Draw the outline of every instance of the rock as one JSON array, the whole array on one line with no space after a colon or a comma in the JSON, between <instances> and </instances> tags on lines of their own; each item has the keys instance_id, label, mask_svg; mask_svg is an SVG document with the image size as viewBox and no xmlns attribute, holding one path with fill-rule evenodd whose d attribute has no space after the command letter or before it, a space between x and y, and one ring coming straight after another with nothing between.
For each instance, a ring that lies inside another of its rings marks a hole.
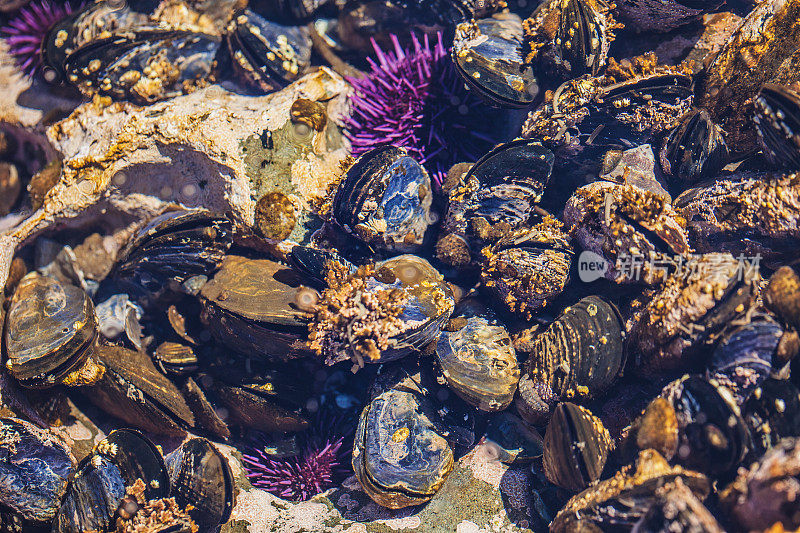
<instances>
[{"instance_id":1,"label":"rock","mask_svg":"<svg viewBox=\"0 0 800 533\"><path fill-rule=\"evenodd\" d=\"M146 108L98 97L76 109L69 117L49 128L47 137L64 158L60 180L46 195L43 207L10 229L0 230L0 284L4 284L15 247L58 222L60 227L80 225L103 213L103 223L119 229L159 213L170 203L231 213L235 221L252 227L256 200L270 190L280 190L294 202L298 221L289 239L302 243L322 224L315 214L340 176L343 163L350 151L335 123L345 110L347 83L335 73L323 67L282 90L262 97L240 95L215 85ZM290 121L290 107L299 97L323 103L329 119L321 132ZM11 226L9 222L0 220L0 228Z\"/></svg>"}]
</instances>

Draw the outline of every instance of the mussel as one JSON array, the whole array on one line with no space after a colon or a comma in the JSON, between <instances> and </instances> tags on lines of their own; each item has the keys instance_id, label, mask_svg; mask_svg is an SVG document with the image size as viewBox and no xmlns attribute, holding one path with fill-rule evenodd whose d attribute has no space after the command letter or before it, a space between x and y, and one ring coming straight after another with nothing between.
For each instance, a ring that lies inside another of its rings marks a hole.
<instances>
[{"instance_id":1,"label":"mussel","mask_svg":"<svg viewBox=\"0 0 800 533\"><path fill-rule=\"evenodd\" d=\"M538 142L520 139L498 146L478 160L464 177L449 191L449 206L436 247L436 256L445 263L456 266L464 266L477 261L479 251L484 245L493 243L510 231L527 223L549 180L553 164L553 154Z\"/></svg>"},{"instance_id":2,"label":"mussel","mask_svg":"<svg viewBox=\"0 0 800 533\"><path fill-rule=\"evenodd\" d=\"M714 178L727 162L728 156L728 151L722 131L711 119L705 110L699 109L693 111L683 119L680 125L668 135L660 153L660 160L662 168L669 177L672 184L676 189L681 190L707 178Z\"/></svg>"},{"instance_id":3,"label":"mussel","mask_svg":"<svg viewBox=\"0 0 800 533\"><path fill-rule=\"evenodd\" d=\"M118 280L130 284L134 290L157 294L168 288L175 288L194 295L198 289L196 281L198 276L203 282L217 269L232 243L232 222L226 218L215 216L206 211L190 211L183 210L164 213L152 219L136 233L118 259L113 274Z\"/></svg>"},{"instance_id":4,"label":"mussel","mask_svg":"<svg viewBox=\"0 0 800 533\"><path fill-rule=\"evenodd\" d=\"M202 318L213 335L229 347L247 355L256 355L276 361L300 357L310 353L305 344L310 313L321 297L314 288L303 285L303 278L293 269L267 259L251 259L234 255L229 255L224 258L216 275L202 287L200 294L204 307Z\"/></svg>"},{"instance_id":5,"label":"mussel","mask_svg":"<svg viewBox=\"0 0 800 533\"><path fill-rule=\"evenodd\" d=\"M311 53L311 41L307 30L303 27L285 26L265 19L249 9L234 17L228 28L227 39L234 65L243 78L264 92L273 92L298 79L309 64Z\"/></svg>"},{"instance_id":6,"label":"mussel","mask_svg":"<svg viewBox=\"0 0 800 533\"><path fill-rule=\"evenodd\" d=\"M369 151L360 156L347 172L334 195L331 214L336 224L349 234L378 250L401 252L414 252L422 245L427 229L435 221L431 213L432 193L430 178L426 170L403 149L390 146L383 146Z\"/></svg>"},{"instance_id":7,"label":"mussel","mask_svg":"<svg viewBox=\"0 0 800 533\"><path fill-rule=\"evenodd\" d=\"M201 532L214 531L228 520L235 502L235 493L234 480L227 460L217 448L208 440L200 438L193 438L186 441L179 447L164 458L170 475L171 493L179 506L188 510L189 515Z\"/></svg>"},{"instance_id":8,"label":"mussel","mask_svg":"<svg viewBox=\"0 0 800 533\"><path fill-rule=\"evenodd\" d=\"M64 382L94 381L102 375L102 371L93 364L90 357L98 336L98 326L92 302L88 295L79 288L33 272L21 280L12 299L6 322L4 345L7 356L6 368L23 386L35 388L48 388ZM86 378L80 377L83 372Z\"/></svg>"},{"instance_id":9,"label":"mussel","mask_svg":"<svg viewBox=\"0 0 800 533\"><path fill-rule=\"evenodd\" d=\"M487 290L494 298L498 304L522 316L529 317L562 292L569 281L569 273L574 255L569 238L558 220L549 215L544 215L533 227L519 229L502 238L492 246L484 248L482 254L484 258L481 271L481 278Z\"/></svg>"},{"instance_id":10,"label":"mussel","mask_svg":"<svg viewBox=\"0 0 800 533\"><path fill-rule=\"evenodd\" d=\"M578 531L595 531L615 527L624 530L628 529L646 514L654 501L656 494L656 489L680 478L696 497L702 501L709 494L711 487L708 479L702 474L685 469L679 466L670 466L664 458L654 450L646 450L639 453L635 463L626 466L609 479L603 480L571 498L550 524L550 533L564 533Z\"/></svg>"},{"instance_id":11,"label":"mussel","mask_svg":"<svg viewBox=\"0 0 800 533\"><path fill-rule=\"evenodd\" d=\"M370 497L382 506L396 509L426 502L431 499L440 488L453 466L453 453L447 442L436 430L432 408L423 397L413 392L392 389L376 397L362 412L356 432L352 463L356 476L364 489Z\"/></svg>"},{"instance_id":12,"label":"mussel","mask_svg":"<svg viewBox=\"0 0 800 533\"><path fill-rule=\"evenodd\" d=\"M607 390L621 373L625 362L624 339L624 326L619 312L613 304L599 296L589 296L570 306L542 332L535 336L529 348L531 354L525 367L525 374L521 382L516 407L524 419L536 424L546 421L556 402L560 400L597 397Z\"/></svg>"},{"instance_id":13,"label":"mussel","mask_svg":"<svg viewBox=\"0 0 800 533\"><path fill-rule=\"evenodd\" d=\"M79 464L76 474L70 481L66 496L53 522L53 531L60 533L80 533L86 531L108 531L113 529L115 518L129 488L133 488L137 482L141 483L142 496L146 500L155 500L168 497L170 490L170 478L163 457L154 444L138 431L126 429L111 431L106 438L96 445L94 451Z\"/></svg>"},{"instance_id":14,"label":"mussel","mask_svg":"<svg viewBox=\"0 0 800 533\"><path fill-rule=\"evenodd\" d=\"M436 345L436 355L445 379L450 387L463 399L483 411L497 411L505 409L513 399L520 373L514 349L508 333L503 326L480 316L467 317L464 326L454 332L443 331Z\"/></svg>"},{"instance_id":15,"label":"mussel","mask_svg":"<svg viewBox=\"0 0 800 533\"><path fill-rule=\"evenodd\" d=\"M69 448L60 438L25 421L13 418L1 418L0 423L0 507L12 510L25 519L38 522L46 522L53 519L60 506L60 501L67 489L67 481L75 470L76 461Z\"/></svg>"},{"instance_id":16,"label":"mussel","mask_svg":"<svg viewBox=\"0 0 800 533\"><path fill-rule=\"evenodd\" d=\"M524 64L520 47L523 33L521 21L517 15L505 13L493 17L461 23L457 26L452 51L453 60L459 73L467 84L488 102L505 107L526 107L532 104L539 91L538 84L531 67Z\"/></svg>"},{"instance_id":17,"label":"mussel","mask_svg":"<svg viewBox=\"0 0 800 533\"><path fill-rule=\"evenodd\" d=\"M800 437L800 391L791 381L772 378L762 382L742 407L742 415L752 435L755 455L760 456L779 442L782 438L791 437Z\"/></svg>"},{"instance_id":18,"label":"mussel","mask_svg":"<svg viewBox=\"0 0 800 533\"><path fill-rule=\"evenodd\" d=\"M451 290L439 272L424 259L411 255L403 255L372 265L362 266L353 274L348 266L335 263L336 267L328 276L335 283L323 292L310 329L309 338L311 347L321 355L329 365L351 359L359 369L366 362L387 362L404 357L435 340L454 309L455 301Z\"/></svg>"},{"instance_id":19,"label":"mussel","mask_svg":"<svg viewBox=\"0 0 800 533\"><path fill-rule=\"evenodd\" d=\"M759 143L764 154L771 163L779 168L792 171L800 170L800 94L789 88L772 84L766 84L760 91L754 102L755 106L755 111L753 120L759 135Z\"/></svg>"},{"instance_id":20,"label":"mussel","mask_svg":"<svg viewBox=\"0 0 800 533\"><path fill-rule=\"evenodd\" d=\"M600 420L587 409L569 402L558 404L555 409L548 425L544 440L544 448L543 463L546 476L553 483L563 488L578 492L594 481L598 480L605 464L611 444L610 435Z\"/></svg>"}]
</instances>

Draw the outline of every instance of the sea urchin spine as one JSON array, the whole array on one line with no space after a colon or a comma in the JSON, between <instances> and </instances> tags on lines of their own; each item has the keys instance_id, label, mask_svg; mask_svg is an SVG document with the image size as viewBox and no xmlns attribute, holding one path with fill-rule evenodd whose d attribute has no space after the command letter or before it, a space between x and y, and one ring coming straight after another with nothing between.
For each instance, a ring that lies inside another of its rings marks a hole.
<instances>
[{"instance_id":1,"label":"sea urchin spine","mask_svg":"<svg viewBox=\"0 0 800 533\"><path fill-rule=\"evenodd\" d=\"M69 2L59 3L49 0L42 0L38 3L34 3L20 10L18 16L10 21L6 27L0 29L2 36L9 48L9 53L15 60L21 71L32 77L42 63L42 47L49 30L58 22L72 14L75 10Z\"/></svg>"}]
</instances>

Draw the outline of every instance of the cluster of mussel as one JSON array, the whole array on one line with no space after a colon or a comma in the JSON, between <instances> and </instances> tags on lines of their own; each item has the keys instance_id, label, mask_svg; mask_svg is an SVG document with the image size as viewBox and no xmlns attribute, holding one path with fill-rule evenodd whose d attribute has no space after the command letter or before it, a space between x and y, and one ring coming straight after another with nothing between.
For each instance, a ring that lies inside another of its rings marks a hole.
<instances>
[{"instance_id":1,"label":"cluster of mussel","mask_svg":"<svg viewBox=\"0 0 800 533\"><path fill-rule=\"evenodd\" d=\"M331 196L325 225L308 245L272 246L221 214L175 209L144 223L117 255L106 251L98 234L59 244L42 238L19 251L7 285L3 340L9 406L16 416L3 419L0 487L3 521L24 524L52 522L59 531L109 530L167 517L172 531L212 530L229 517L234 492L226 460L206 438L191 438L167 456L134 430L115 430L79 463L60 438L21 419L47 425L40 412L66 394L146 432L183 437L190 433L232 442L243 427L279 435L307 432L327 398L312 398L303 382L326 365L342 370L361 392L331 401L355 410L351 468L364 491L378 504L395 509L428 502L444 484L457 458L479 444L510 466L533 465L542 521L553 531L791 530L800 527L800 358L800 277L794 268L800 234L800 69L800 0L767 0L755 6L699 73L690 65L662 66L653 54L615 61L615 35L626 28L665 31L696 20L721 2L622 0L544 0L525 22L505 12L483 18L492 1L353 2L337 22L396 22L404 28L428 15L453 30L453 63L471 89L496 106L532 109L519 138L499 145L474 162L456 164L439 190L424 167L402 148L381 146L354 160ZM311 35L297 36L250 12L216 25L213 17L191 21L198 29L161 28L137 11L103 2L90 5L51 31L44 53L53 71L89 90L145 102L173 94L160 83L153 52L175 53L181 76L169 75L177 91L212 72L223 37L232 63L265 91L292 80L309 60ZM305 17L324 4L288 2Z\"/></svg>"}]
</instances>

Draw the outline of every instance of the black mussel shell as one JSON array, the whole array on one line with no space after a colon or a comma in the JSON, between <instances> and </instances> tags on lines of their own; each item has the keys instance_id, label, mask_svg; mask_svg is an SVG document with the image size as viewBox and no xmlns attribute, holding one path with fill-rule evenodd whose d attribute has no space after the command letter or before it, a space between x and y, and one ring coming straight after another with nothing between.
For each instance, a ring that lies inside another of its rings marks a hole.
<instances>
[{"instance_id":1,"label":"black mussel shell","mask_svg":"<svg viewBox=\"0 0 800 533\"><path fill-rule=\"evenodd\" d=\"M48 388L60 383L72 372L80 368L88 358L98 336L98 325L92 301L81 288L61 283L52 278L33 273L25 277L19 284L12 299L6 322L4 338L4 346L7 357L6 368L23 386L37 388Z\"/></svg>"},{"instance_id":2,"label":"black mussel shell","mask_svg":"<svg viewBox=\"0 0 800 533\"><path fill-rule=\"evenodd\" d=\"M184 376L193 373L199 368L199 364L197 355L191 347L185 344L167 341L160 344L156 349L153 355L153 359L159 370L166 374L174 376Z\"/></svg>"},{"instance_id":3,"label":"black mussel shell","mask_svg":"<svg viewBox=\"0 0 800 533\"><path fill-rule=\"evenodd\" d=\"M640 117L637 113L643 112L638 108L650 108L657 104L679 109L683 106L691 103L693 95L692 86L692 79L689 75L671 73L652 75L620 82L603 88L598 97L593 100L592 107L602 114L628 125L635 131L642 131L649 126L644 123L644 116ZM670 121L680 117L669 117Z\"/></svg>"},{"instance_id":4,"label":"black mussel shell","mask_svg":"<svg viewBox=\"0 0 800 533\"><path fill-rule=\"evenodd\" d=\"M784 437L800 437L800 390L790 381L771 378L765 381L756 389L742 408L743 418L750 429L753 441L755 455L759 456L775 445Z\"/></svg>"},{"instance_id":5,"label":"black mussel shell","mask_svg":"<svg viewBox=\"0 0 800 533\"><path fill-rule=\"evenodd\" d=\"M675 411L678 424L678 442L674 461L688 468L705 473L714 478L724 478L734 474L751 447L750 435L731 394L726 388L698 376L687 376L666 386L662 394L670 403Z\"/></svg>"},{"instance_id":6,"label":"black mussel shell","mask_svg":"<svg viewBox=\"0 0 800 533\"><path fill-rule=\"evenodd\" d=\"M210 441L200 438L193 438L186 441L178 448L166 456L165 461L170 472L171 490L170 495L175 498L180 507L188 509L189 514L201 531L215 531L217 527L227 521L235 504L235 493L234 480L227 460Z\"/></svg>"},{"instance_id":7,"label":"black mussel shell","mask_svg":"<svg viewBox=\"0 0 800 533\"><path fill-rule=\"evenodd\" d=\"M320 289L327 286L326 275L330 262L335 262L349 267L351 271L355 271L356 267L333 250L327 250L308 247L298 245L293 247L287 255L288 262L302 277L317 288Z\"/></svg>"},{"instance_id":8,"label":"black mussel shell","mask_svg":"<svg viewBox=\"0 0 800 533\"><path fill-rule=\"evenodd\" d=\"M712 12L723 4L723 0L618 0L616 3L620 17L628 27L640 32L667 32L680 26L700 20L702 13Z\"/></svg>"},{"instance_id":9,"label":"black mussel shell","mask_svg":"<svg viewBox=\"0 0 800 533\"><path fill-rule=\"evenodd\" d=\"M483 245L497 241L511 230L527 223L540 199L552 172L554 157L552 152L536 141L525 139L518 139L498 146L478 160L450 193L450 202L436 247L436 255L445 263L463 266L476 259Z\"/></svg>"},{"instance_id":10,"label":"black mussel shell","mask_svg":"<svg viewBox=\"0 0 800 533\"><path fill-rule=\"evenodd\" d=\"M754 122L759 135L759 142L764 154L771 163L779 168L792 171L800 169L800 94L788 88L777 85L768 84L762 88L755 100Z\"/></svg>"},{"instance_id":11,"label":"black mussel shell","mask_svg":"<svg viewBox=\"0 0 800 533\"><path fill-rule=\"evenodd\" d=\"M452 390L467 402L481 410L491 412L505 409L513 399L520 373L515 352L509 334L504 326L498 324L492 325L485 317L469 317L462 328L451 332L443 331L436 345L436 355L445 379Z\"/></svg>"},{"instance_id":12,"label":"black mussel shell","mask_svg":"<svg viewBox=\"0 0 800 533\"><path fill-rule=\"evenodd\" d=\"M453 452L445 439L437 432L433 422L436 418L431 405L421 396L409 391L390 390L375 398L362 412L356 433L352 462L353 468L360 483L369 496L382 506L395 509L426 502L434 496L453 467Z\"/></svg>"},{"instance_id":13,"label":"black mussel shell","mask_svg":"<svg viewBox=\"0 0 800 533\"><path fill-rule=\"evenodd\" d=\"M170 492L169 474L161 454L157 447L138 431L127 429L111 431L108 437L96 445L94 451L81 462L75 475L70 482L67 494L53 524L53 531L61 533L81 533L87 531L107 531L112 528L114 517L121 501L126 496L126 488L132 486L138 480L144 482L144 496L146 500L165 498Z\"/></svg>"},{"instance_id":14,"label":"black mussel shell","mask_svg":"<svg viewBox=\"0 0 800 533\"><path fill-rule=\"evenodd\" d=\"M336 224L353 236L378 250L401 252L413 252L421 246L427 229L435 221L431 215L432 193L430 178L426 170L403 149L390 146L385 146L368 151L360 156L348 171L336 191L332 204L332 217Z\"/></svg>"},{"instance_id":15,"label":"black mussel shell","mask_svg":"<svg viewBox=\"0 0 800 533\"><path fill-rule=\"evenodd\" d=\"M558 405L554 411L547 428L544 440L544 452L543 461L545 474L548 480L556 485L571 491L580 491L591 483L599 479L611 447L611 438L601 421L586 408L567 402Z\"/></svg>"},{"instance_id":16,"label":"black mussel shell","mask_svg":"<svg viewBox=\"0 0 800 533\"><path fill-rule=\"evenodd\" d=\"M249 7L258 11L266 15L271 19L284 20L288 21L290 20L299 22L308 20L315 13L330 3L330 0L256 0L248 3Z\"/></svg>"},{"instance_id":17,"label":"black mussel shell","mask_svg":"<svg viewBox=\"0 0 800 533\"><path fill-rule=\"evenodd\" d=\"M228 347L247 355L259 355L270 360L283 360L300 357L310 353L305 343L309 313L320 298L315 289L302 285L302 278L297 272L276 262L264 259L251 259L239 256L229 255L224 258L216 275L202 287L200 294L204 303L203 319L214 336Z\"/></svg>"},{"instance_id":18,"label":"black mussel shell","mask_svg":"<svg viewBox=\"0 0 800 533\"><path fill-rule=\"evenodd\" d=\"M452 51L453 60L458 72L467 84L489 103L505 107L528 107L533 103L539 91L536 79L530 66L524 64L521 48L522 36L522 25L518 15L506 14L475 21L465 22L457 26Z\"/></svg>"},{"instance_id":19,"label":"black mussel shell","mask_svg":"<svg viewBox=\"0 0 800 533\"><path fill-rule=\"evenodd\" d=\"M596 75L606 63L609 47L614 38L616 23L611 15L612 6L604 0L545 0L525 22L525 31L529 52L528 61L536 61L543 76L552 77L554 73L558 79L579 77L584 74Z\"/></svg>"},{"instance_id":20,"label":"black mussel shell","mask_svg":"<svg viewBox=\"0 0 800 533\"><path fill-rule=\"evenodd\" d=\"M680 477L672 482L656 489L654 501L649 509L633 527L632 533L658 533L674 531L713 533L724 533L724 529L720 525L716 519L700 500L684 483Z\"/></svg>"},{"instance_id":21,"label":"black mussel shell","mask_svg":"<svg viewBox=\"0 0 800 533\"><path fill-rule=\"evenodd\" d=\"M228 28L227 40L233 60L234 67L252 84L265 92L276 91L299 78L310 62L311 50L310 36L304 27L285 26L267 20L249 9L233 18Z\"/></svg>"},{"instance_id":22,"label":"black mussel shell","mask_svg":"<svg viewBox=\"0 0 800 533\"><path fill-rule=\"evenodd\" d=\"M153 30L136 30L136 32L93 41L81 47L66 58L66 79L88 94L98 92L120 100L127 99L142 104L149 104L159 100L184 94L190 86L203 84L210 77L214 60L220 45L220 39L216 36L186 31ZM172 68L164 70L153 66L158 63L168 64Z\"/></svg>"},{"instance_id":23,"label":"black mussel shell","mask_svg":"<svg viewBox=\"0 0 800 533\"><path fill-rule=\"evenodd\" d=\"M22 420L11 418L1 418L0 423L0 433L2 437L0 444L0 506L5 509L13 510L24 519L41 522L51 521L59 509L61 499L67 490L67 481L75 470L76 462L68 446L55 436ZM4 509L0 514L7 514Z\"/></svg>"},{"instance_id":24,"label":"black mussel shell","mask_svg":"<svg viewBox=\"0 0 800 533\"><path fill-rule=\"evenodd\" d=\"M677 128L669 134L660 154L662 168L669 177L671 182L676 189L681 190L707 178L714 178L727 162L728 152L722 131L711 119L706 110L695 110L686 117Z\"/></svg>"},{"instance_id":25,"label":"black mussel shell","mask_svg":"<svg viewBox=\"0 0 800 533\"><path fill-rule=\"evenodd\" d=\"M121 32L135 27L148 25L147 14L131 10L131 2L111 2L103 1L91 3L55 24L48 32L43 42L42 53L45 70L44 76L47 81L53 83L63 80L66 76L67 57L83 45L106 37L113 32Z\"/></svg>"},{"instance_id":26,"label":"black mussel shell","mask_svg":"<svg viewBox=\"0 0 800 533\"><path fill-rule=\"evenodd\" d=\"M724 335L712 354L706 374L709 379L714 379L731 390L740 406L762 382L769 377L780 340L784 333L784 329L767 315L753 317L749 323L736 327Z\"/></svg>"},{"instance_id":27,"label":"black mussel shell","mask_svg":"<svg viewBox=\"0 0 800 533\"><path fill-rule=\"evenodd\" d=\"M597 397L610 388L621 374L625 364L625 330L621 315L612 303L598 296L589 296L566 308L562 314L534 339L532 351L525 368L525 375L537 386L521 391L517 402L524 404L518 407L528 421L539 424L546 421L554 402L560 399Z\"/></svg>"},{"instance_id":28,"label":"black mussel shell","mask_svg":"<svg viewBox=\"0 0 800 533\"><path fill-rule=\"evenodd\" d=\"M158 293L173 282L186 292L195 293L197 288L189 281L197 277L210 277L219 266L232 243L232 224L229 219L203 211L175 211L162 214L152 219L136 233L126 248L121 254L113 274L118 280L130 283L141 291Z\"/></svg>"},{"instance_id":29,"label":"black mussel shell","mask_svg":"<svg viewBox=\"0 0 800 533\"><path fill-rule=\"evenodd\" d=\"M102 346L97 349L98 360L107 367L103 376L95 385L82 389L87 397L98 407L136 427L159 434L178 436L184 436L187 429L195 427L194 416L177 387L156 369L150 358L144 353L114 346Z\"/></svg>"}]
</instances>

